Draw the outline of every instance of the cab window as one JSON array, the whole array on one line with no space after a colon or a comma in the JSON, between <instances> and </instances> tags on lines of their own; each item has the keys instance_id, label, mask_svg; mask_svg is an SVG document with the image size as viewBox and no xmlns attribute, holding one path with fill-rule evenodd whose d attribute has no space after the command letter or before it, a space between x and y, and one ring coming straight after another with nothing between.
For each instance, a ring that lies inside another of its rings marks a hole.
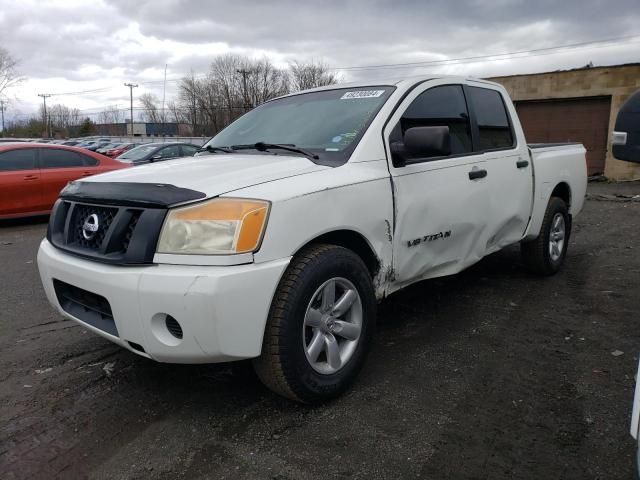
<instances>
[{"instance_id":1,"label":"cab window","mask_svg":"<svg viewBox=\"0 0 640 480\"><path fill-rule=\"evenodd\" d=\"M414 127L435 126L448 126L451 142L451 155L458 155L472 152L472 146L470 122L462 86L458 85L444 85L431 88L422 93L411 103L390 135L390 142L401 141L407 129ZM423 159L428 160L430 156Z\"/></svg>"},{"instance_id":2,"label":"cab window","mask_svg":"<svg viewBox=\"0 0 640 480\"><path fill-rule=\"evenodd\" d=\"M468 99L473 109L478 127L478 150L490 150L510 148L514 146L514 137L506 108L499 91L476 87L467 87Z\"/></svg>"}]
</instances>

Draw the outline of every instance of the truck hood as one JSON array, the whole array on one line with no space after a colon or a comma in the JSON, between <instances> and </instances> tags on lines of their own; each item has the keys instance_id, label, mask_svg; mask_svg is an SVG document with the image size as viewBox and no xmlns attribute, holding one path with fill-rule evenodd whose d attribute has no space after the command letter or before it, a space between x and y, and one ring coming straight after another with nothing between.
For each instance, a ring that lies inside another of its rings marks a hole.
<instances>
[{"instance_id":1,"label":"truck hood","mask_svg":"<svg viewBox=\"0 0 640 480\"><path fill-rule=\"evenodd\" d=\"M302 175L332 168L325 166L317 165L305 157L300 156L261 154L234 154L214 154L195 157L188 157L167 161L147 164L98 175L82 180L84 182L120 182L166 184L202 192L209 198L243 188L280 179Z\"/></svg>"}]
</instances>

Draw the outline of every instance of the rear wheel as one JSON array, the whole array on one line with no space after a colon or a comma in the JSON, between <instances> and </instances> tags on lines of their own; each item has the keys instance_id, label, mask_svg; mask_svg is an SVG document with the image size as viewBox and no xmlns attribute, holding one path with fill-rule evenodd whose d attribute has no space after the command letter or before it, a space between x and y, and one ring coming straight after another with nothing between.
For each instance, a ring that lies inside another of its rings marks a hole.
<instances>
[{"instance_id":1,"label":"rear wheel","mask_svg":"<svg viewBox=\"0 0 640 480\"><path fill-rule=\"evenodd\" d=\"M261 356L254 360L254 368L259 378L273 391L294 400L309 403L330 399L342 393L353 381L363 363L371 343L374 328L376 303L370 274L360 257L348 249L332 245L314 245L295 256L282 278L273 301L265 332Z\"/></svg>"},{"instance_id":2,"label":"rear wheel","mask_svg":"<svg viewBox=\"0 0 640 480\"><path fill-rule=\"evenodd\" d=\"M521 253L524 264L532 272L544 275L551 275L560 270L565 260L571 229L571 221L566 203L560 198L552 196L547 207L539 236L534 240L521 243Z\"/></svg>"}]
</instances>

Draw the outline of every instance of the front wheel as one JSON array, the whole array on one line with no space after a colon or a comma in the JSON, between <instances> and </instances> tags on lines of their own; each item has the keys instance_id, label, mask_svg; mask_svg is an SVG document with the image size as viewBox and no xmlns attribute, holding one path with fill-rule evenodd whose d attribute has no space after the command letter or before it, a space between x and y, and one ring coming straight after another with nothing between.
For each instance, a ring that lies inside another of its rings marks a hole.
<instances>
[{"instance_id":1,"label":"front wheel","mask_svg":"<svg viewBox=\"0 0 640 480\"><path fill-rule=\"evenodd\" d=\"M571 228L571 220L566 203L561 198L552 197L548 204L538 238L528 242L521 242L521 253L524 264L532 272L543 275L551 275L559 271L563 264L566 256Z\"/></svg>"},{"instance_id":2,"label":"front wheel","mask_svg":"<svg viewBox=\"0 0 640 480\"><path fill-rule=\"evenodd\" d=\"M363 363L371 343L375 324L376 302L370 274L360 257L348 249L332 245L313 245L293 258L278 287L271 308L265 331L261 356L254 360L255 371L264 384L275 392L289 398L306 403L313 403L330 399L340 394L352 383Z\"/></svg>"}]
</instances>

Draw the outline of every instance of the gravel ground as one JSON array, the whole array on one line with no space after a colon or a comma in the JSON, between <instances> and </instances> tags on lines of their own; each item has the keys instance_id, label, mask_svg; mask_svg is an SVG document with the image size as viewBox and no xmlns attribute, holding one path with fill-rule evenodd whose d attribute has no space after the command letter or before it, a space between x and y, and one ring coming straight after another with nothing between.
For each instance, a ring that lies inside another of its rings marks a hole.
<instances>
[{"instance_id":1,"label":"gravel ground","mask_svg":"<svg viewBox=\"0 0 640 480\"><path fill-rule=\"evenodd\" d=\"M495 254L458 276L422 282L392 296L380 305L379 329L374 349L355 387L339 400L319 407L299 406L271 394L243 369L227 365L189 366L157 364L121 349L62 318L48 306L40 283L35 262L37 247L46 230L44 219L0 223L0 264L3 268L0 295L0 467L1 479L67 478L126 479L149 478L273 479L364 478L498 479L630 479L634 446L628 431L640 336L638 313L640 309L640 200L640 183L622 184L591 184L586 208L576 222L565 269L553 278L530 277L521 267L517 247Z\"/></svg>"}]
</instances>

